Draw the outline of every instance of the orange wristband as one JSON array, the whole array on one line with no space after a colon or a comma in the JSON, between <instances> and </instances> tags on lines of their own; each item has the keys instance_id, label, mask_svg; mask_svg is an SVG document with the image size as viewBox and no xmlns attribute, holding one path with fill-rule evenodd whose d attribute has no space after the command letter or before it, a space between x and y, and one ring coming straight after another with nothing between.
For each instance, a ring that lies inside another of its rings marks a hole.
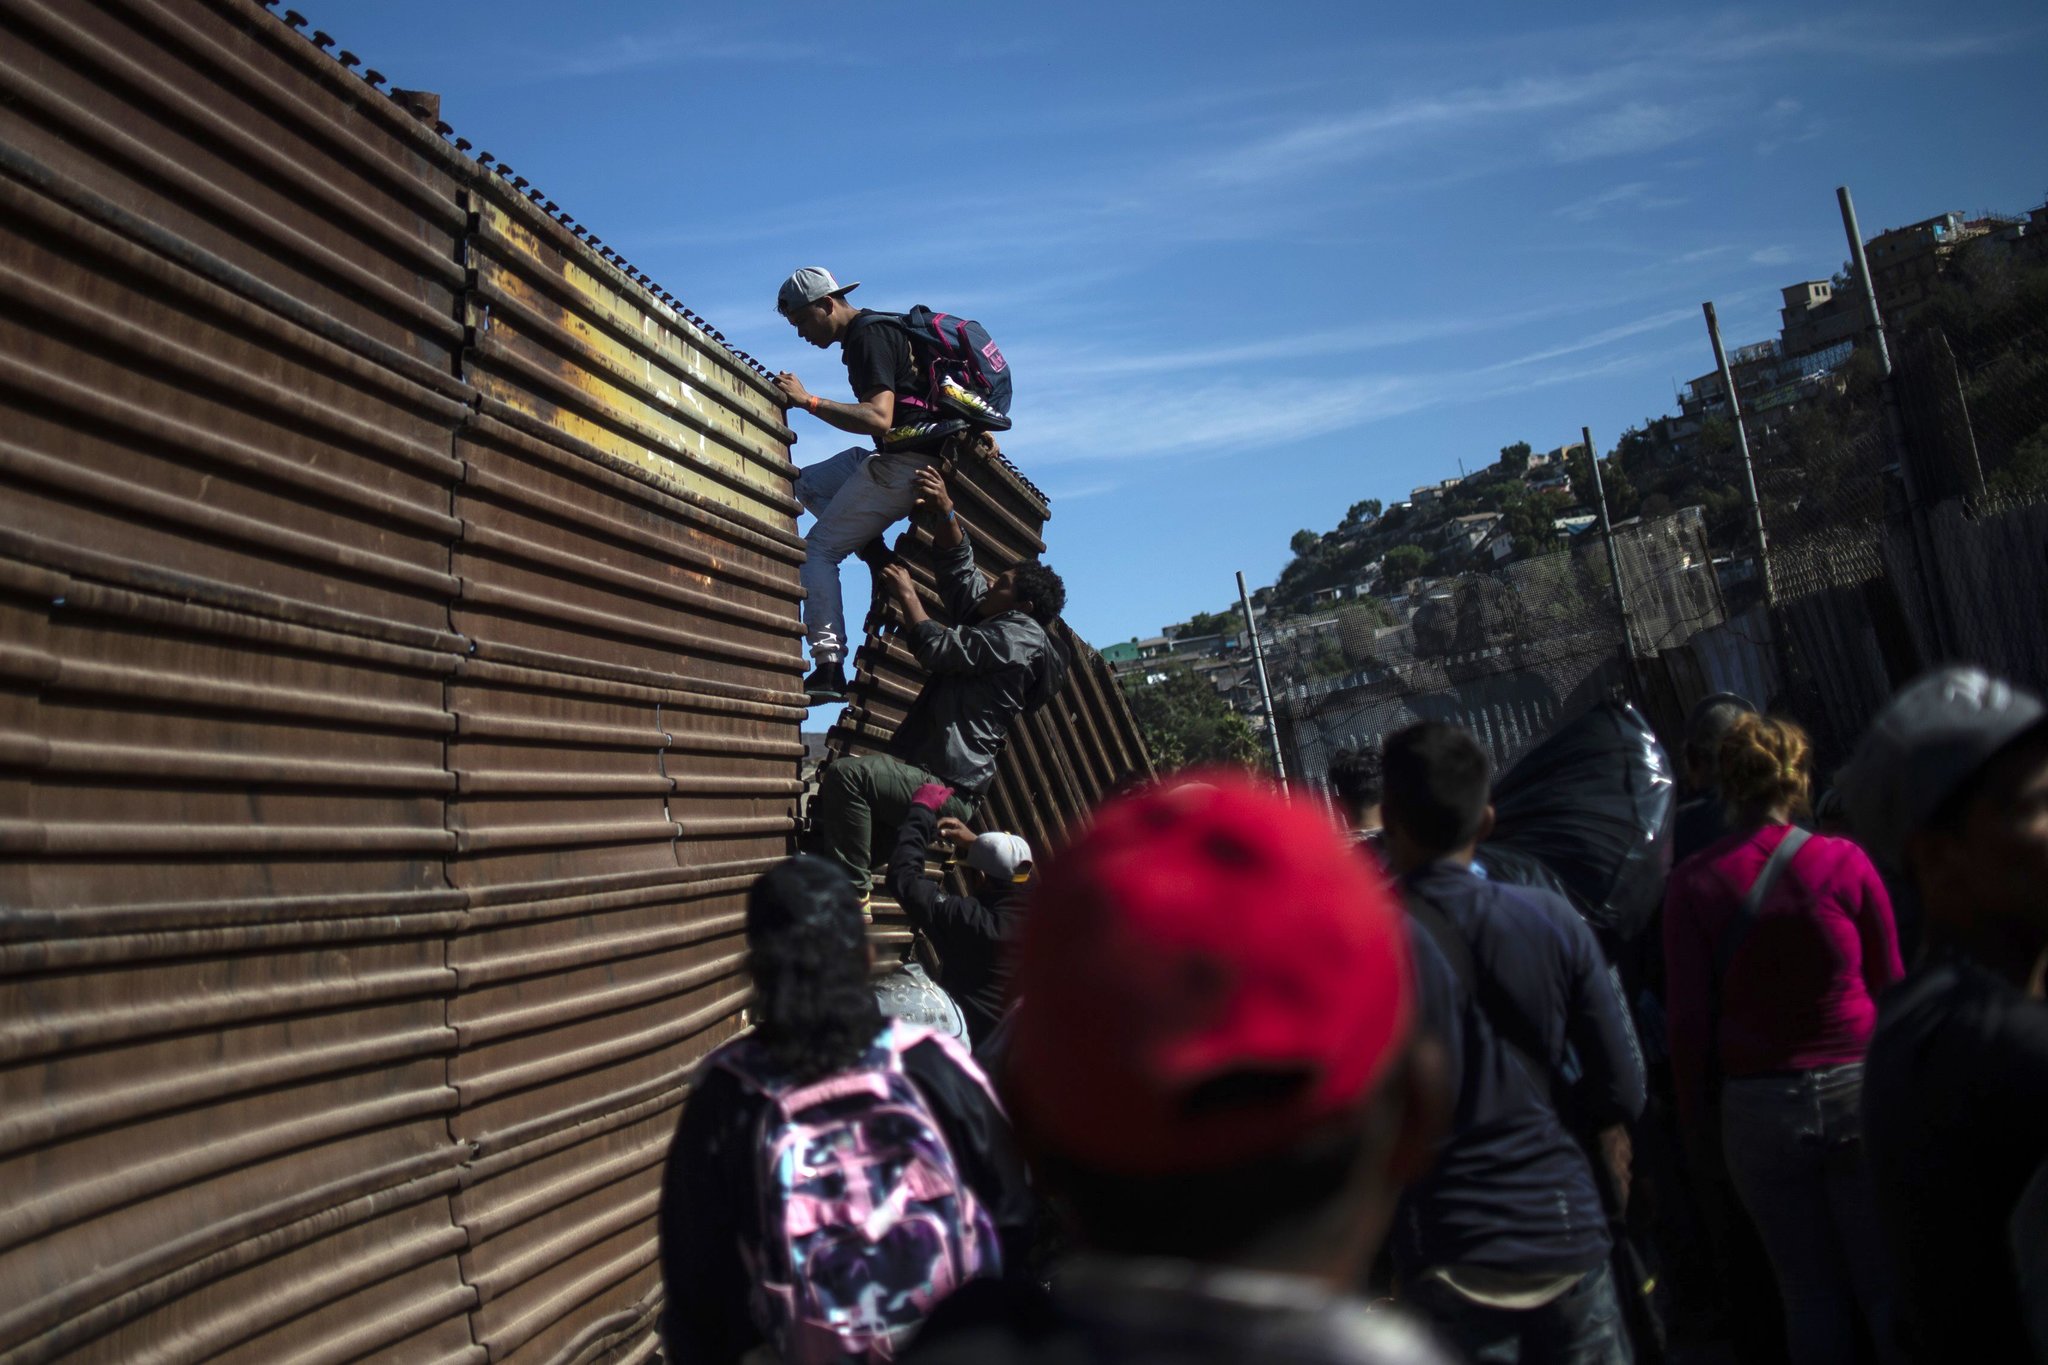
<instances>
[{"instance_id":1,"label":"orange wristband","mask_svg":"<svg viewBox=\"0 0 2048 1365\"><path fill-rule=\"evenodd\" d=\"M805 406L808 412L814 415L817 413L820 401L817 395L807 395L805 402Z\"/></svg>"}]
</instances>

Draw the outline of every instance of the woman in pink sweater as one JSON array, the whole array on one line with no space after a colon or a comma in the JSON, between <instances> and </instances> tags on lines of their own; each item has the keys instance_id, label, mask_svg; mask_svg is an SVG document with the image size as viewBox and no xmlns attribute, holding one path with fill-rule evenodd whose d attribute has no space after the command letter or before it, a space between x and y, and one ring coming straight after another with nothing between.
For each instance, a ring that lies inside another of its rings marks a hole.
<instances>
[{"instance_id":1,"label":"woman in pink sweater","mask_svg":"<svg viewBox=\"0 0 2048 1365\"><path fill-rule=\"evenodd\" d=\"M1765 1245L1784 1300L1789 1352L1794 1364L1858 1360L1855 1320L1860 1307L1883 1359L1891 1356L1875 1218L1864 1166L1860 1119L1862 1060L1876 1020L1876 997L1902 975L1890 900L1868 857L1850 840L1796 831L1790 820L1808 810L1808 737L1790 722L1752 715L1739 718L1718 752L1720 786L1736 830L1675 869L1666 897L1664 927L1670 1039L1680 1121L1694 1152L1711 1152L1716 1111L1729 1174Z\"/></svg>"}]
</instances>

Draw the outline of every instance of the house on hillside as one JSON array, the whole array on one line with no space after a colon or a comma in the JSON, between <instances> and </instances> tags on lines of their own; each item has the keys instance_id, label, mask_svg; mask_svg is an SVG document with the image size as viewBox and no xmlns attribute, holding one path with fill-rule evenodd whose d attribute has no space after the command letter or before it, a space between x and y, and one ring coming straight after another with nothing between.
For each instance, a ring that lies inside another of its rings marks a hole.
<instances>
[{"instance_id":1,"label":"house on hillside","mask_svg":"<svg viewBox=\"0 0 2048 1365\"><path fill-rule=\"evenodd\" d=\"M1480 512L1452 518L1447 525L1445 540L1446 545L1464 552L1476 551L1485 541L1501 518L1499 512Z\"/></svg>"}]
</instances>

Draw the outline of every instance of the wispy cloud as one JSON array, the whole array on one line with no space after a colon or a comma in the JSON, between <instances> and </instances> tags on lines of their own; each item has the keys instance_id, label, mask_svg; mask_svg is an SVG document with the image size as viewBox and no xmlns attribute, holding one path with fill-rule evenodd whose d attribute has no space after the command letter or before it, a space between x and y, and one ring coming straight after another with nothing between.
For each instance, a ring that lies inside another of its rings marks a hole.
<instances>
[{"instance_id":1,"label":"wispy cloud","mask_svg":"<svg viewBox=\"0 0 2048 1365\"><path fill-rule=\"evenodd\" d=\"M1049 395L1045 415L1032 418L1030 462L1034 465L1096 464L1160 458L1215 458L1250 449L1273 449L1430 409L1486 401L1638 370L1664 362L1675 350L1649 351L1632 345L1605 356L1558 366L1552 362L1603 349L1698 315L1692 309L1676 309L1611 327L1580 340L1475 368L1362 374L1333 379L1240 380L1206 385L1196 392L1159 384L1075 385ZM1132 421L1134 411L1146 414L1144 421Z\"/></svg>"},{"instance_id":2,"label":"wispy cloud","mask_svg":"<svg viewBox=\"0 0 2048 1365\"><path fill-rule=\"evenodd\" d=\"M1794 254L1790 246L1774 245L1753 250L1746 259L1752 264L1763 266L1776 266L1790 263L1794 258Z\"/></svg>"},{"instance_id":3,"label":"wispy cloud","mask_svg":"<svg viewBox=\"0 0 2048 1365\"><path fill-rule=\"evenodd\" d=\"M1726 16L1693 31L1683 49L1692 60L1724 62L1834 58L1897 64L1920 64L1953 61L1999 51L2015 41L2041 34L2047 26L2036 24L2000 29L1948 30L1932 23L1916 32L1897 24L1852 22L1846 18L1775 25L1754 25L1744 16Z\"/></svg>"},{"instance_id":4,"label":"wispy cloud","mask_svg":"<svg viewBox=\"0 0 2048 1365\"><path fill-rule=\"evenodd\" d=\"M1705 101L1680 105L1632 99L1616 107L1575 122L1552 134L1546 141L1547 150L1557 161L1570 162L1627 155L1660 149L1704 132L1712 125L1713 107Z\"/></svg>"},{"instance_id":5,"label":"wispy cloud","mask_svg":"<svg viewBox=\"0 0 2048 1365\"><path fill-rule=\"evenodd\" d=\"M1035 373L1056 379L1115 378L1226 368L1348 355L1507 330L1627 301L1604 294L1513 309L1491 309L1461 313L1448 310L1423 317L1386 319L1343 328L1265 337L1257 340L1159 351L1117 351L1068 345L1052 349Z\"/></svg>"},{"instance_id":6,"label":"wispy cloud","mask_svg":"<svg viewBox=\"0 0 2048 1365\"><path fill-rule=\"evenodd\" d=\"M554 73L568 77L592 77L657 67L681 68L701 63L777 63L798 62L823 55L823 49L806 43L723 35L692 24L652 33L617 35L553 57Z\"/></svg>"},{"instance_id":7,"label":"wispy cloud","mask_svg":"<svg viewBox=\"0 0 2048 1365\"><path fill-rule=\"evenodd\" d=\"M1047 497L1055 502L1064 504L1083 499L1098 497L1120 491L1126 484L1121 480L1100 480L1074 484L1065 483L1055 480L1043 486Z\"/></svg>"},{"instance_id":8,"label":"wispy cloud","mask_svg":"<svg viewBox=\"0 0 2048 1365\"><path fill-rule=\"evenodd\" d=\"M1688 308L1675 308L1603 329L1573 342L1493 363L1475 370L1475 374L1499 373L1597 349L1646 333L1665 329L1697 316L1696 310Z\"/></svg>"},{"instance_id":9,"label":"wispy cloud","mask_svg":"<svg viewBox=\"0 0 2048 1365\"><path fill-rule=\"evenodd\" d=\"M1597 94L1597 82L1544 78L1522 78L1494 86L1471 88L1440 95L1422 95L1304 121L1280 133L1263 137L1212 160L1207 167L1207 177L1220 182L1246 184L1298 175L1353 161L1393 147L1396 135L1436 134L1583 103Z\"/></svg>"},{"instance_id":10,"label":"wispy cloud","mask_svg":"<svg viewBox=\"0 0 2048 1365\"><path fill-rule=\"evenodd\" d=\"M1616 210L1654 210L1680 206L1686 202L1685 197L1659 193L1649 181L1636 181L1619 185L1554 210L1554 215L1572 222L1586 223Z\"/></svg>"}]
</instances>

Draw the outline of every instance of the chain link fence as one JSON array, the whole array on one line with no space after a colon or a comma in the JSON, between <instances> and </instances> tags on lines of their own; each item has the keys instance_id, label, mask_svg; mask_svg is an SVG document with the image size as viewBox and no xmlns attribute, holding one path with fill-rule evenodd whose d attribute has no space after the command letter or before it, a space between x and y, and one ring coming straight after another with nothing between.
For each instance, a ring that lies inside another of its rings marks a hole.
<instances>
[{"instance_id":1,"label":"chain link fence","mask_svg":"<svg viewBox=\"0 0 2048 1365\"><path fill-rule=\"evenodd\" d=\"M1897 687L1939 662L1974 662L2038 690L2048 690L2048 299L2048 235L2005 231L1956 254L1909 315L1887 321L1890 376L1870 336L1784 363L1742 401L1768 554L1757 562L1752 513L1730 492L1744 481L1734 426L1709 403L1685 456L1710 493L1711 526L1698 506L1615 526L1611 557L1597 528L1569 547L1494 571L1423 584L1392 626L1356 613L1306 648L1279 640L1272 665L1282 742L1296 776L1318 785L1332 755L1423 719L1453 720L1474 732L1503 768L1552 726L1609 692L1635 700L1668 743L1676 743L1687 709L1709 691L1736 691L1808 727L1823 775L1844 761L1874 713ZM1332 649L1346 671L1331 678Z\"/></svg>"},{"instance_id":2,"label":"chain link fence","mask_svg":"<svg viewBox=\"0 0 2048 1365\"><path fill-rule=\"evenodd\" d=\"M1772 702L1812 730L1823 768L1842 762L1891 690L1938 662L1975 662L2039 690L2048 683L2048 392L2048 260L1982 252L1962 257L1930 300L1889 329L1894 373L1886 385L1875 349L1865 347L1843 371L1839 389L1783 426L1752 434L1770 554L1773 623L1784 670L1784 692Z\"/></svg>"},{"instance_id":3,"label":"chain link fence","mask_svg":"<svg viewBox=\"0 0 2048 1365\"><path fill-rule=\"evenodd\" d=\"M1469 574L1422 585L1401 608L1413 614L1402 624L1344 633L1341 644L1352 672L1320 683L1290 686L1275 695L1283 745L1300 780L1319 786L1330 760L1343 748L1377 743L1382 736L1422 720L1446 720L1466 727L1487 747L1497 767L1504 768L1551 728L1615 691L1631 692L1634 658L1676 648L1727 619L1700 509L1687 508L1669 516L1641 519L1614 528L1612 557L1597 530L1585 533L1577 544L1481 574ZM1620 567L1621 594L1615 593L1615 565Z\"/></svg>"}]
</instances>

